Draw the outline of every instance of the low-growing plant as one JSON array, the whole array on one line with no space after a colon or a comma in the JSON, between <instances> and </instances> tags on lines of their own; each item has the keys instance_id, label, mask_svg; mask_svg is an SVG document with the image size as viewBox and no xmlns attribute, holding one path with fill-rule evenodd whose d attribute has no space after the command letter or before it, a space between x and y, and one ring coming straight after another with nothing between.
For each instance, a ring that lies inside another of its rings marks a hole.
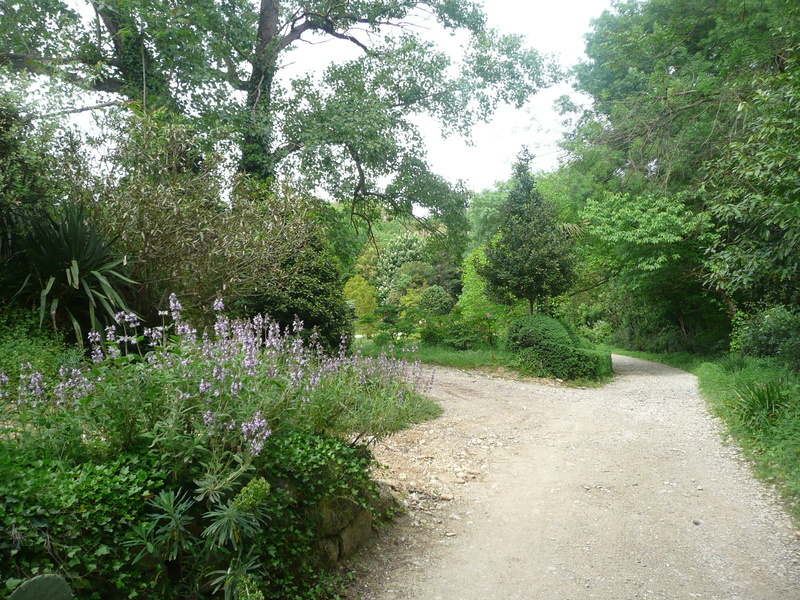
<instances>
[{"instance_id":1,"label":"low-growing plant","mask_svg":"<svg viewBox=\"0 0 800 600\"><path fill-rule=\"evenodd\" d=\"M736 414L743 424L754 429L762 429L767 427L776 420L780 412L787 407L790 401L789 390L785 388L781 379L756 383L742 382L734 388L733 408Z\"/></svg>"},{"instance_id":2,"label":"low-growing plant","mask_svg":"<svg viewBox=\"0 0 800 600\"><path fill-rule=\"evenodd\" d=\"M749 361L747 357L741 354L725 354L717 363L720 369L732 375L736 374L747 368Z\"/></svg>"},{"instance_id":3,"label":"low-growing plant","mask_svg":"<svg viewBox=\"0 0 800 600\"><path fill-rule=\"evenodd\" d=\"M61 212L55 217L40 218L30 223L28 235L24 236L21 244L23 252L31 268L30 278L23 283L23 291L31 278L35 282L34 289L40 309L40 325L44 320L48 313L55 329L63 319L73 327L79 344L83 341L83 332L90 328L98 329L112 320L115 313L127 309L123 289L134 282L122 274L125 257L115 255L112 239L107 239L89 219L81 206L76 204L65 204L57 209Z\"/></svg>"},{"instance_id":4,"label":"low-growing plant","mask_svg":"<svg viewBox=\"0 0 800 600\"><path fill-rule=\"evenodd\" d=\"M34 368L23 369L14 387L5 377L0 382L0 445L7 460L0 462L0 520L14 535L0 544L0 559L15 581L45 571L62 573L81 597L109 597L105 590L122 589L131 597L160 598L243 597L240 588L272 598L306 598L316 586L314 564L307 555L319 533L309 512L316 501L333 495L361 502L370 494L369 473L372 459L368 444L431 414L430 403L416 393L422 381L419 364L382 355L373 357L327 352L312 340L304 342L301 322L287 329L261 317L245 321L229 320L220 301L215 303L217 318L213 330L199 332L183 318L179 300L170 298L170 323L142 330L133 313L116 314L117 327L91 333L91 362L82 368L62 369L60 380L49 384Z\"/></svg>"}]
</instances>

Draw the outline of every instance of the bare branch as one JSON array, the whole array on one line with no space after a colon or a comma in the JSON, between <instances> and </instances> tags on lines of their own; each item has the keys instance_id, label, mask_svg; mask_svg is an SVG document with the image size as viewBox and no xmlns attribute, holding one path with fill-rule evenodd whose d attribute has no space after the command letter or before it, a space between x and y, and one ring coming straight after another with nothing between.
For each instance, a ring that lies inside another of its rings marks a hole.
<instances>
[{"instance_id":1,"label":"bare branch","mask_svg":"<svg viewBox=\"0 0 800 600\"><path fill-rule=\"evenodd\" d=\"M123 101L113 101L90 106L70 109L39 115L32 115L27 118L34 120L80 113L115 106L121 106L126 103Z\"/></svg>"}]
</instances>

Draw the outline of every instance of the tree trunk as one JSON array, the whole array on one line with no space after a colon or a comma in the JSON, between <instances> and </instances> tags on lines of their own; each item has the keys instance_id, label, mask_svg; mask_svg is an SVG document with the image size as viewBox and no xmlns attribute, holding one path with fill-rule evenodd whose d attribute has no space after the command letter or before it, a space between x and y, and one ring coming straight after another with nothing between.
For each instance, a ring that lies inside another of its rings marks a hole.
<instances>
[{"instance_id":1,"label":"tree trunk","mask_svg":"<svg viewBox=\"0 0 800 600\"><path fill-rule=\"evenodd\" d=\"M279 34L279 0L261 0L257 39L252 64L252 73L248 83L247 112L243 133L241 168L243 172L265 180L274 178L276 165L275 136L270 112L272 96L272 89L277 68L277 62L281 41Z\"/></svg>"},{"instance_id":2,"label":"tree trunk","mask_svg":"<svg viewBox=\"0 0 800 600\"><path fill-rule=\"evenodd\" d=\"M111 38L123 82L119 92L130 99L141 101L145 107L152 106L158 107L165 106L177 112L179 108L178 103L171 92L169 79L153 65L153 60L145 42L144 35L139 31L136 21L118 8L118 4L109 5L92 2L97 14Z\"/></svg>"}]
</instances>

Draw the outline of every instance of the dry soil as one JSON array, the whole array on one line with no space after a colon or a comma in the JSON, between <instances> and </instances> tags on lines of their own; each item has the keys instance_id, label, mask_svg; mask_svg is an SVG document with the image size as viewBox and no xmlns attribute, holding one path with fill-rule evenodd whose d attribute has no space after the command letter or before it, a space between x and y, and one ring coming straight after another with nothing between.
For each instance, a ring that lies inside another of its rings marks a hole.
<instances>
[{"instance_id":1,"label":"dry soil","mask_svg":"<svg viewBox=\"0 0 800 600\"><path fill-rule=\"evenodd\" d=\"M386 467L377 474L402 497L407 509L392 526L385 526L349 566L356 579L345 597L360 600L658 600L800 600L800 533L787 515L774 491L755 479L735 447L724 444L721 426L708 412L692 375L669 367L625 357L614 356L615 380L602 388L574 388L547 381L521 380L437 368L431 395L444 406L442 417L394 436L376 447L376 455Z\"/></svg>"}]
</instances>

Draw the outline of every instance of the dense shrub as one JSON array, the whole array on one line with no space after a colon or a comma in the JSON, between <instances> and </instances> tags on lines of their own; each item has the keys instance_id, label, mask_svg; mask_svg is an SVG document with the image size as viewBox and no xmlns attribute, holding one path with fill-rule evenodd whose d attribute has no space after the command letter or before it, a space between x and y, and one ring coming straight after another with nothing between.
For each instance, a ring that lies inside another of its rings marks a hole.
<instances>
[{"instance_id":1,"label":"dense shrub","mask_svg":"<svg viewBox=\"0 0 800 600\"><path fill-rule=\"evenodd\" d=\"M471 350L479 348L497 347L498 339L495 321L490 314L476 317L466 316L460 309L456 308L449 314L444 316L427 318L420 327L420 338L425 344L446 346L459 350Z\"/></svg>"},{"instance_id":2,"label":"dense shrub","mask_svg":"<svg viewBox=\"0 0 800 600\"><path fill-rule=\"evenodd\" d=\"M454 300L445 289L438 285L431 285L423 290L417 301L419 308L425 313L434 316L439 316L446 315L453 308Z\"/></svg>"},{"instance_id":3,"label":"dense shrub","mask_svg":"<svg viewBox=\"0 0 800 600\"><path fill-rule=\"evenodd\" d=\"M518 353L515 365L521 374L536 377L552 377L568 380L583 379L598 380L612 375L612 366L611 357L608 352L571 347L545 340L543 340L530 347L521 349Z\"/></svg>"},{"instance_id":4,"label":"dense shrub","mask_svg":"<svg viewBox=\"0 0 800 600\"><path fill-rule=\"evenodd\" d=\"M525 375L566 379L590 379L597 380L612 374L611 358L608 352L595 350L588 342L579 338L574 331L560 321L550 317L536 314L520 318L510 325L507 337L507 347L517 354L517 368Z\"/></svg>"},{"instance_id":5,"label":"dense shrub","mask_svg":"<svg viewBox=\"0 0 800 600\"><path fill-rule=\"evenodd\" d=\"M732 349L754 357L779 357L789 364L794 368L800 367L800 313L792 311L783 306L776 306L750 315L737 315L734 332L732 338Z\"/></svg>"},{"instance_id":6,"label":"dense shrub","mask_svg":"<svg viewBox=\"0 0 800 600\"><path fill-rule=\"evenodd\" d=\"M410 423L435 415L435 407L413 392L421 372L406 361L325 353L320 346L302 341L300 322L287 331L269 320L232 321L218 312L215 327L201 336L182 316L180 302L171 298L172 326L139 330L135 314L118 314L119 328L92 335L92 363L61 371L60 380L49 383L30 367L11 378L0 374L0 526L11 533L0 541L3 584L11 589L22 579L43 571L63 573L80 598L128 597L161 598L243 597L245 588L269 598L311 598L319 580L307 553L319 535L311 509L322 498L347 498L363 504L370 493L369 475L372 459L366 442L386 436Z\"/></svg>"},{"instance_id":7,"label":"dense shrub","mask_svg":"<svg viewBox=\"0 0 800 600\"><path fill-rule=\"evenodd\" d=\"M507 335L507 343L509 350L516 351L530 347L543 340L570 346L577 344L577 337L561 322L551 317L539 314L534 314L519 318L510 324Z\"/></svg>"},{"instance_id":8,"label":"dense shrub","mask_svg":"<svg viewBox=\"0 0 800 600\"><path fill-rule=\"evenodd\" d=\"M336 348L342 335L350 336L350 317L343 296L341 276L334 246L327 240L328 210L321 202L290 187L241 177L232 180L223 155L203 147L204 141L191 127L155 111L117 124L116 130L125 133L112 143L102 170L108 173L96 193L99 199L92 204L96 221L117 238L117 248L128 257L131 278L139 283L129 305L149 322L154 320L157 307L164 305L171 293L177 293L195 322L208 317L206 309L216 296L223 293L240 317L267 314L287 327L297 315L309 330L317 328L326 344Z\"/></svg>"}]
</instances>

